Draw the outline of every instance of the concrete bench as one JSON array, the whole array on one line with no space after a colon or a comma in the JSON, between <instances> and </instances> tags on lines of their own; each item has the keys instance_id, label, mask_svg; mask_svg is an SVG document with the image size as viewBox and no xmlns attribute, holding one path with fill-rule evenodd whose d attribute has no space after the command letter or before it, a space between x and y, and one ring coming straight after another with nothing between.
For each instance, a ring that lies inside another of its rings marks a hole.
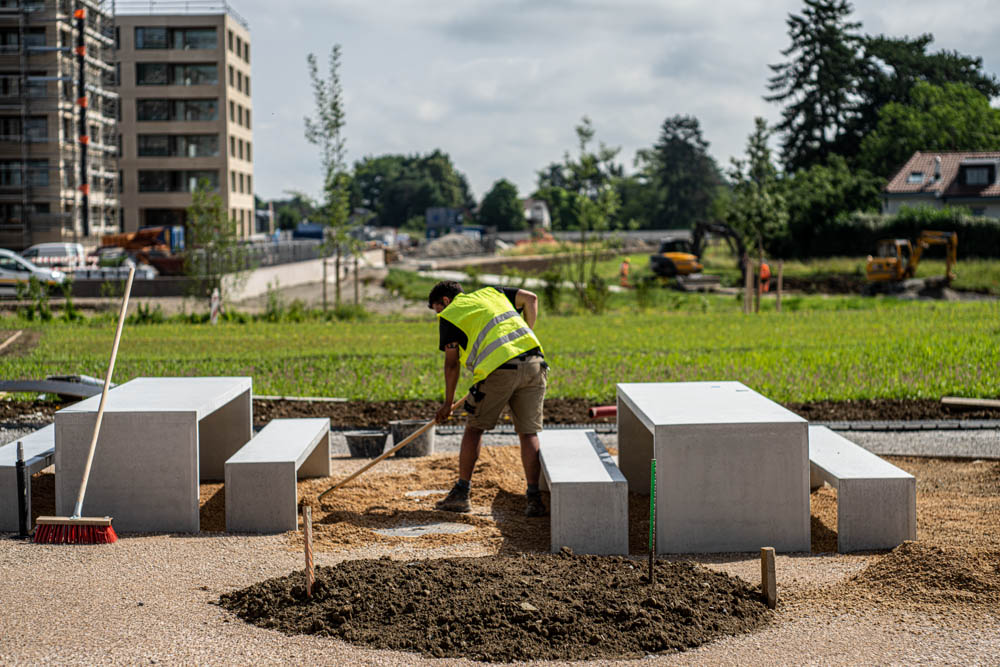
<instances>
[{"instance_id":1,"label":"concrete bench","mask_svg":"<svg viewBox=\"0 0 1000 667\"><path fill-rule=\"evenodd\" d=\"M823 426L809 426L810 487L814 489L819 488L825 482L837 489L838 515L838 551L842 553L866 550L892 549L906 540L916 540L916 504L915 477Z\"/></svg>"},{"instance_id":2,"label":"concrete bench","mask_svg":"<svg viewBox=\"0 0 1000 667\"><path fill-rule=\"evenodd\" d=\"M568 546L578 553L603 554L628 554L628 484L626 479L592 430L553 430L540 433L541 486L550 491L551 551L556 552L563 546Z\"/></svg>"},{"instance_id":3,"label":"concrete bench","mask_svg":"<svg viewBox=\"0 0 1000 667\"><path fill-rule=\"evenodd\" d=\"M55 427L51 424L26 436L0 447L0 531L18 531L17 472L16 468L17 454L17 442L23 443L25 466L29 477L27 485L27 506L30 522L31 510L31 486L30 475L40 471L53 463L54 455Z\"/></svg>"},{"instance_id":4,"label":"concrete bench","mask_svg":"<svg viewBox=\"0 0 1000 667\"><path fill-rule=\"evenodd\" d=\"M225 499L227 531L263 533L297 530L297 479L301 477L327 477L331 474L329 437L330 421L328 418L274 419L225 462Z\"/></svg>"}]
</instances>

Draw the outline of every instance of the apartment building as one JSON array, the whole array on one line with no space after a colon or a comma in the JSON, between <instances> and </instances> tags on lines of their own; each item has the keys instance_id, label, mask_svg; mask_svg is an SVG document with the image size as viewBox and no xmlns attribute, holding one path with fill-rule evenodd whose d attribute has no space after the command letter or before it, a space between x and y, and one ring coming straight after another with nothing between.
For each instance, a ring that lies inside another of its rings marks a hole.
<instances>
[{"instance_id":1,"label":"apartment building","mask_svg":"<svg viewBox=\"0 0 1000 667\"><path fill-rule=\"evenodd\" d=\"M112 3L93 0L0 0L0 246L18 250L39 242L62 241L93 243L100 234L117 231L119 220L117 149L117 95L110 87L115 76Z\"/></svg>"},{"instance_id":2,"label":"apartment building","mask_svg":"<svg viewBox=\"0 0 1000 667\"><path fill-rule=\"evenodd\" d=\"M159 3L183 13L147 13L155 4L119 2L116 24L121 105L120 134L123 228L126 233L145 226L182 225L198 182L206 182L216 189L242 237L271 229L257 229L253 192L253 126L250 34L248 24L227 3Z\"/></svg>"}]
</instances>

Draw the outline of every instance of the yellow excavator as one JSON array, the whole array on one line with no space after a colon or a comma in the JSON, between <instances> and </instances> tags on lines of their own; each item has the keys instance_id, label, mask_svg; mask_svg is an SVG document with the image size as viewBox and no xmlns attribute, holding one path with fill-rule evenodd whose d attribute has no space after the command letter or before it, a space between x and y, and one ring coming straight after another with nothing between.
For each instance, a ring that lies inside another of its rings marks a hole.
<instances>
[{"instance_id":1,"label":"yellow excavator","mask_svg":"<svg viewBox=\"0 0 1000 667\"><path fill-rule=\"evenodd\" d=\"M724 238L735 255L742 275L746 269L743 263L745 249L738 233L726 224L717 222L698 223L693 231L691 240L676 238L663 240L657 253L650 256L650 267L654 275L664 278L684 278L699 275L704 267L700 261L705 248L709 234Z\"/></svg>"},{"instance_id":2,"label":"yellow excavator","mask_svg":"<svg viewBox=\"0 0 1000 667\"><path fill-rule=\"evenodd\" d=\"M957 260L957 234L953 232L923 230L914 243L907 239L883 239L878 241L875 256L869 256L866 265L866 273L869 283L878 284L898 283L914 277L917 266L925 250L933 245L945 245L946 255L946 269L943 281L947 286L956 276L952 270Z\"/></svg>"}]
</instances>

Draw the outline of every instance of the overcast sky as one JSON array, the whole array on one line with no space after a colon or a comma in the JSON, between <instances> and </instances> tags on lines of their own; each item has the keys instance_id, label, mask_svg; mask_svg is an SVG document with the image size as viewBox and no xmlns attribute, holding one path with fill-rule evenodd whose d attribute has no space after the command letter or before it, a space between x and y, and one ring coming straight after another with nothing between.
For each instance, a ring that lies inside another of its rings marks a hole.
<instances>
[{"instance_id":1,"label":"overcast sky","mask_svg":"<svg viewBox=\"0 0 1000 667\"><path fill-rule=\"evenodd\" d=\"M303 139L303 116L314 111L305 62L307 53L316 53L324 67L332 44L342 44L341 78L345 90L348 161L389 153L415 154L441 149L466 176L478 201L500 177L513 181L523 197L534 189L537 171L575 148L574 127L585 113L592 119L599 140L621 148L620 161L631 171L635 150L655 144L663 119L680 113L697 116L713 156L724 166L742 151L756 115L777 120L780 108L763 100L769 64L783 61L780 51L788 45L785 21L790 12L800 13L802 0L308 0L235 0L231 5L248 20L251 29L256 190L262 199L281 198L288 189L319 196L321 179L317 149ZM862 0L855 3L855 15L865 33L898 36L933 32L936 49L951 49L983 57L986 70L995 74L1000 66L1000 15L994 2L967 0L957 12L934 0Z\"/></svg>"}]
</instances>

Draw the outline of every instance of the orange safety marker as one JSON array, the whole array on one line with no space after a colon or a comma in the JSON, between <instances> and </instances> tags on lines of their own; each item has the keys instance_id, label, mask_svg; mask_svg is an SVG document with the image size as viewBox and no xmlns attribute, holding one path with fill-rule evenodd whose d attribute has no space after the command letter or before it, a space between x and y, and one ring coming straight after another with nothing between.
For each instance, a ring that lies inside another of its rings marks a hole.
<instances>
[{"instance_id":1,"label":"orange safety marker","mask_svg":"<svg viewBox=\"0 0 1000 667\"><path fill-rule=\"evenodd\" d=\"M84 144L89 144L90 139L88 135L84 135L79 137L79 143Z\"/></svg>"},{"instance_id":2,"label":"orange safety marker","mask_svg":"<svg viewBox=\"0 0 1000 667\"><path fill-rule=\"evenodd\" d=\"M88 107L88 98L86 97L79 97L76 101L77 105L84 108Z\"/></svg>"},{"instance_id":3,"label":"orange safety marker","mask_svg":"<svg viewBox=\"0 0 1000 667\"><path fill-rule=\"evenodd\" d=\"M74 18L79 19L83 19L87 16L84 9L78 9L74 11Z\"/></svg>"},{"instance_id":4,"label":"orange safety marker","mask_svg":"<svg viewBox=\"0 0 1000 667\"><path fill-rule=\"evenodd\" d=\"M90 187L89 184L84 184L80 186L79 187L80 192L84 195L89 195L90 191Z\"/></svg>"},{"instance_id":5,"label":"orange safety marker","mask_svg":"<svg viewBox=\"0 0 1000 667\"><path fill-rule=\"evenodd\" d=\"M86 47L84 46L79 46L75 47L74 51L77 55L84 56L86 55Z\"/></svg>"}]
</instances>

